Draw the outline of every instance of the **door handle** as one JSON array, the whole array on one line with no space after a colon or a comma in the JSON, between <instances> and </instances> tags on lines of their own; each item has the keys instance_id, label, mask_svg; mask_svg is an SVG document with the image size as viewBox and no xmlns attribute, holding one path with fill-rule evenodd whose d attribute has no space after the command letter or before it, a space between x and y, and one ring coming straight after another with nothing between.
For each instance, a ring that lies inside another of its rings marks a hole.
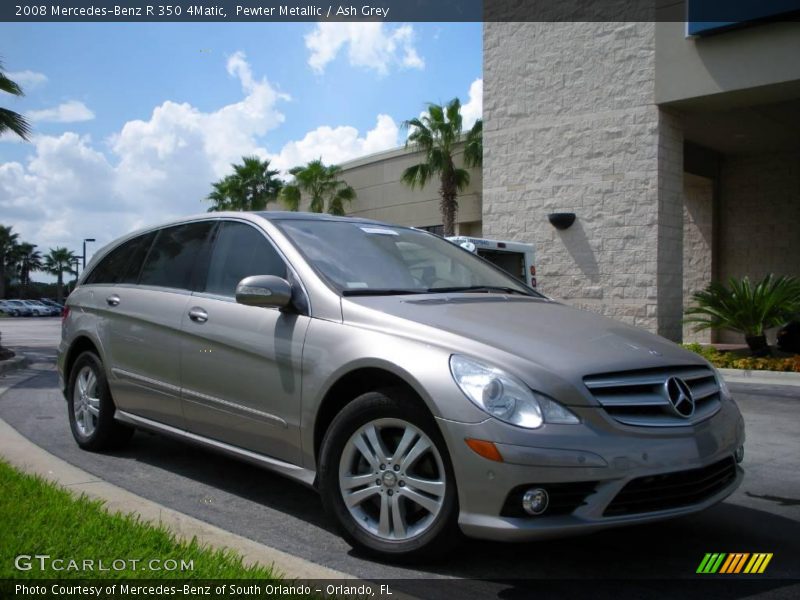
<instances>
[{"instance_id":1,"label":"door handle","mask_svg":"<svg viewBox=\"0 0 800 600\"><path fill-rule=\"evenodd\" d=\"M119 305L121 300L119 296L115 294L113 294L105 299L108 305L114 307Z\"/></svg>"},{"instance_id":2,"label":"door handle","mask_svg":"<svg viewBox=\"0 0 800 600\"><path fill-rule=\"evenodd\" d=\"M203 309L199 307L193 307L188 311L188 315L191 320L199 323L203 323L208 320L208 316L207 312Z\"/></svg>"}]
</instances>

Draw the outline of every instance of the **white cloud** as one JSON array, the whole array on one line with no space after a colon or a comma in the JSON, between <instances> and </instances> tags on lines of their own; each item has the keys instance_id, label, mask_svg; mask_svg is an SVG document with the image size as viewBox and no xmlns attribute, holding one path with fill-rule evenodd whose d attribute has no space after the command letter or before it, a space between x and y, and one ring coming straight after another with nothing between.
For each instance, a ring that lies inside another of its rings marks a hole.
<instances>
[{"instance_id":1,"label":"white cloud","mask_svg":"<svg viewBox=\"0 0 800 600\"><path fill-rule=\"evenodd\" d=\"M27 91L27 89L33 88L45 84L48 80L47 76L41 73L28 70L23 71L13 72L6 73L6 76L23 88L23 92Z\"/></svg>"},{"instance_id":2,"label":"white cloud","mask_svg":"<svg viewBox=\"0 0 800 600\"><path fill-rule=\"evenodd\" d=\"M37 135L32 139L33 155L28 161L0 163L0 215L26 240L39 245L42 250L61 245L80 253L80 239L94 236L98 241L93 250L131 230L177 216L202 212L209 206L201 201L208 194L211 182L230 172L230 165L249 153L272 159L276 168L286 169L320 157L330 164L397 146L398 126L390 116L378 115L374 128L362 133L350 126L319 127L272 153L264 146L264 136L282 124L285 118L278 107L290 98L264 79L256 78L243 53L236 53L227 59L227 71L241 86L243 99L206 113L190 104L167 101L154 108L148 119L127 121L104 144L69 131L58 136Z\"/></svg>"},{"instance_id":3,"label":"white cloud","mask_svg":"<svg viewBox=\"0 0 800 600\"><path fill-rule=\"evenodd\" d=\"M462 101L461 111L462 119L462 131L466 132L470 130L475 122L482 117L483 81L481 77L473 81L470 86L468 92L468 98L466 102ZM420 111L419 118L428 116L427 110ZM406 131L406 136L411 134L411 129Z\"/></svg>"},{"instance_id":4,"label":"white cloud","mask_svg":"<svg viewBox=\"0 0 800 600\"><path fill-rule=\"evenodd\" d=\"M338 164L357 157L393 148L398 145L399 127L389 115L381 114L377 116L376 126L360 138L357 129L348 125L335 127L323 126L309 132L300 140L287 143L278 154L270 157L274 166L285 172L292 167L320 158L327 164Z\"/></svg>"},{"instance_id":5,"label":"white cloud","mask_svg":"<svg viewBox=\"0 0 800 600\"><path fill-rule=\"evenodd\" d=\"M392 28L376 22L348 23L326 23L317 23L314 30L305 36L306 47L311 52L307 62L315 72L322 73L328 64L335 59L341 50L347 45L349 65L376 71L381 75L386 75L392 67L423 69L425 64L414 46L415 34L412 25L406 24Z\"/></svg>"},{"instance_id":6,"label":"white cloud","mask_svg":"<svg viewBox=\"0 0 800 600\"><path fill-rule=\"evenodd\" d=\"M26 116L31 121L66 123L87 121L95 118L94 113L83 103L79 101L71 100L52 108L39 110L29 111Z\"/></svg>"},{"instance_id":7,"label":"white cloud","mask_svg":"<svg viewBox=\"0 0 800 600\"><path fill-rule=\"evenodd\" d=\"M462 105L461 111L463 122L464 131L470 129L476 121L482 117L483 82L482 78L477 78L470 86L468 94L468 101Z\"/></svg>"}]
</instances>

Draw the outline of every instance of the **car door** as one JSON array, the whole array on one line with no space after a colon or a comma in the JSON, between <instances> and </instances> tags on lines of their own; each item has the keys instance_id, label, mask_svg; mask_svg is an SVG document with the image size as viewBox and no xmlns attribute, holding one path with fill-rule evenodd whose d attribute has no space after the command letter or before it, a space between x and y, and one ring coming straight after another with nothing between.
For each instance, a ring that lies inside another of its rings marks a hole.
<instances>
[{"instance_id":1,"label":"car door","mask_svg":"<svg viewBox=\"0 0 800 600\"><path fill-rule=\"evenodd\" d=\"M153 234L145 256L140 247L131 259L125 278L107 289L95 300L106 318L98 320L103 331L99 333L107 348L109 381L118 409L181 429L185 426L180 396L180 332L183 316L190 301L194 282L195 267L210 238L215 221L202 221L164 228Z\"/></svg>"},{"instance_id":2,"label":"car door","mask_svg":"<svg viewBox=\"0 0 800 600\"><path fill-rule=\"evenodd\" d=\"M287 265L265 234L250 223L229 220L222 222L216 233L206 279L193 297L184 315L182 328L181 369L184 412L188 430L200 435L296 464L300 460L299 435L302 348L310 318L296 312L242 305L235 302L235 288L240 280L250 275L274 275L287 278Z\"/></svg>"}]
</instances>

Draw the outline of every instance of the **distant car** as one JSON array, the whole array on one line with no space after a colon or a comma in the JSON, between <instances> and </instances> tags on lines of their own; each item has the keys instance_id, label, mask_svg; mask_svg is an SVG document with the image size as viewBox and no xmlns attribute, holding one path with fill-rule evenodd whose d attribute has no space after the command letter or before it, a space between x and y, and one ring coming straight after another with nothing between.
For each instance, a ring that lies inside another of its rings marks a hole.
<instances>
[{"instance_id":1,"label":"distant car","mask_svg":"<svg viewBox=\"0 0 800 600\"><path fill-rule=\"evenodd\" d=\"M30 307L32 311L32 316L51 316L51 308L46 306L39 302L34 300L21 300L21 302Z\"/></svg>"},{"instance_id":2,"label":"distant car","mask_svg":"<svg viewBox=\"0 0 800 600\"><path fill-rule=\"evenodd\" d=\"M30 300L27 302L31 302L40 307L46 309L46 316L58 316L61 314L62 308L55 303L51 303L40 300Z\"/></svg>"},{"instance_id":3,"label":"distant car","mask_svg":"<svg viewBox=\"0 0 800 600\"><path fill-rule=\"evenodd\" d=\"M5 300L6 304L19 312L17 316L32 316L34 312L33 308L29 306L20 300Z\"/></svg>"},{"instance_id":4,"label":"distant car","mask_svg":"<svg viewBox=\"0 0 800 600\"><path fill-rule=\"evenodd\" d=\"M51 306L56 308L60 311L63 310L63 303L60 303L54 300L47 298L40 298L39 301L40 302L46 305Z\"/></svg>"},{"instance_id":5,"label":"distant car","mask_svg":"<svg viewBox=\"0 0 800 600\"><path fill-rule=\"evenodd\" d=\"M20 308L15 306L11 304L6 300L0 300L0 312L6 315L14 317L22 316Z\"/></svg>"}]
</instances>

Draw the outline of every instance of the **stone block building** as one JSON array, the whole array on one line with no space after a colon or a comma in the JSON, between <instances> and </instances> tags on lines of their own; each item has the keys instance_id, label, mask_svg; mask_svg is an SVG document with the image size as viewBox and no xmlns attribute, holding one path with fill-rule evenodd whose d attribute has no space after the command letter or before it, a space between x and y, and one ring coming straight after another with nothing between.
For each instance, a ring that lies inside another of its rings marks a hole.
<instances>
[{"instance_id":1,"label":"stone block building","mask_svg":"<svg viewBox=\"0 0 800 600\"><path fill-rule=\"evenodd\" d=\"M540 290L553 297L647 329L674 340L711 341L711 333L695 334L681 322L691 294L713 280L770 274L800 275L800 22L757 23L704 35L688 36L686 22L553 22L549 23L484 23L484 166L460 204L460 233L535 243ZM400 149L345 164L344 176L360 193L354 213L409 225L428 226L438 223L436 187L413 193L399 184L399 169L416 157ZM572 226L561 231L549 224L548 213L571 212L577 216ZM741 341L726 333L714 341Z\"/></svg>"}]
</instances>

